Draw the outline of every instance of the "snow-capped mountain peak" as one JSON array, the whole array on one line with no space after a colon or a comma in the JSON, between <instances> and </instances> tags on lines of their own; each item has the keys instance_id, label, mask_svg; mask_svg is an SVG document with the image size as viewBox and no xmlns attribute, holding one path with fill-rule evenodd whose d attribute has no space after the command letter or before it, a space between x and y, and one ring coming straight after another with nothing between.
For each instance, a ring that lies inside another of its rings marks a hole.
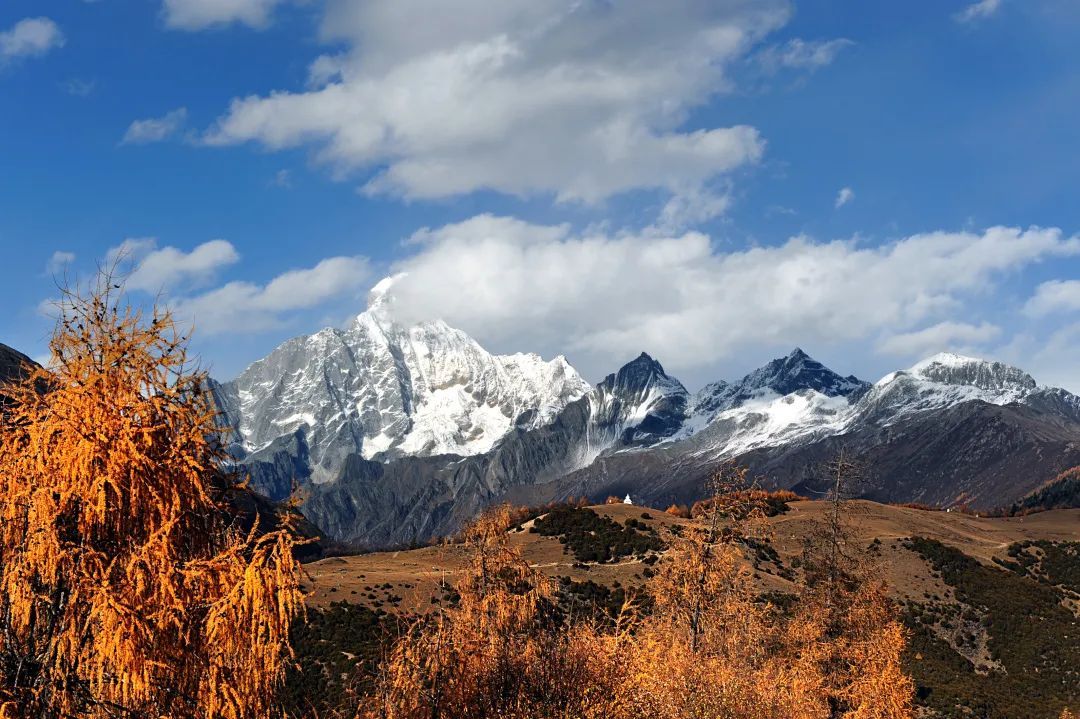
<instances>
[{"instance_id":1,"label":"snow-capped mountain peak","mask_svg":"<svg viewBox=\"0 0 1080 719\"><path fill-rule=\"evenodd\" d=\"M844 377L832 371L798 347L786 356L775 359L748 374L736 383L716 382L708 385L695 395L690 416L679 436L688 436L713 422L722 413L752 401L759 406L762 400L770 400L803 391L812 391L825 397L857 399L871 386L853 376ZM829 403L831 413L837 403Z\"/></svg>"},{"instance_id":2,"label":"snow-capped mountain peak","mask_svg":"<svg viewBox=\"0 0 1080 719\"><path fill-rule=\"evenodd\" d=\"M1020 369L1001 363L950 353L939 353L917 363L908 369L890 373L877 382L865 396L859 407L859 420L888 425L907 415L940 409L970 401L979 401L996 405L1004 405L1026 401L1040 391L1034 379Z\"/></svg>"},{"instance_id":3,"label":"snow-capped mountain peak","mask_svg":"<svg viewBox=\"0 0 1080 719\"><path fill-rule=\"evenodd\" d=\"M590 427L587 439L588 456L593 456L613 445L619 447L650 444L670 436L680 429L687 415L689 394L680 382L666 373L660 363L644 352L599 383L589 395Z\"/></svg>"},{"instance_id":4,"label":"snow-capped mountain peak","mask_svg":"<svg viewBox=\"0 0 1080 719\"><path fill-rule=\"evenodd\" d=\"M438 319L405 327L393 319L391 287L391 277L373 287L368 308L346 329L328 328L309 336L291 339L217 390L234 434L236 452L248 456L271 447L280 438L302 433L310 455L314 482L332 480L348 454L360 454L366 458L448 454L469 455L487 452L513 427L533 428L550 422L566 405L590 391L590 386L562 356L547 362L535 354L491 355L467 334Z\"/></svg>"},{"instance_id":5,"label":"snow-capped mountain peak","mask_svg":"<svg viewBox=\"0 0 1080 719\"><path fill-rule=\"evenodd\" d=\"M1031 376L1019 369L1000 362L989 361L950 353L940 353L919 362L907 371L928 380L945 384L974 386L984 390L1031 390L1036 388L1037 384Z\"/></svg>"}]
</instances>

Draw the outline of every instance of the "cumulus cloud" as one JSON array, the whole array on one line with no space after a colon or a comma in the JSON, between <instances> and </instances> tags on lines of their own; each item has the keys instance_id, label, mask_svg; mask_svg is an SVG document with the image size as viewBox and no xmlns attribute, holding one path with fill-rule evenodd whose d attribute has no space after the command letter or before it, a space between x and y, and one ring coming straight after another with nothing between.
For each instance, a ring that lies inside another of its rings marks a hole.
<instances>
[{"instance_id":1,"label":"cumulus cloud","mask_svg":"<svg viewBox=\"0 0 1080 719\"><path fill-rule=\"evenodd\" d=\"M238 23L255 28L262 28L269 24L272 12L284 0L164 0L163 5L164 18L167 26L176 29L192 31Z\"/></svg>"},{"instance_id":2,"label":"cumulus cloud","mask_svg":"<svg viewBox=\"0 0 1080 719\"><path fill-rule=\"evenodd\" d=\"M186 121L187 115L187 109L182 107L169 112L162 117L145 119L133 121L126 131L120 144L145 144L163 141L172 137L181 129Z\"/></svg>"},{"instance_id":3,"label":"cumulus cloud","mask_svg":"<svg viewBox=\"0 0 1080 719\"><path fill-rule=\"evenodd\" d=\"M55 251L47 261L45 270L48 275L57 275L62 273L75 261L76 257L75 253L64 251Z\"/></svg>"},{"instance_id":4,"label":"cumulus cloud","mask_svg":"<svg viewBox=\"0 0 1080 719\"><path fill-rule=\"evenodd\" d=\"M836 208L839 209L854 200L855 194L853 190L849 187L843 187L838 193L834 203Z\"/></svg>"},{"instance_id":5,"label":"cumulus cloud","mask_svg":"<svg viewBox=\"0 0 1080 719\"><path fill-rule=\"evenodd\" d=\"M9 29L0 33L0 64L21 58L42 56L52 49L65 45L65 38L58 25L47 17L24 18Z\"/></svg>"},{"instance_id":6,"label":"cumulus cloud","mask_svg":"<svg viewBox=\"0 0 1080 719\"><path fill-rule=\"evenodd\" d=\"M510 218L482 215L458 224L420 231L410 239L416 252L394 268L405 273L391 288L394 310L405 322L440 317L500 351L536 350L549 354L565 352L594 379L643 350L653 353L677 371L706 367L748 350L798 344L816 348L884 338L885 348L913 347L917 339L951 341L988 339L993 329L942 325L970 299L984 296L1004 274L1047 258L1080 254L1080 238L1065 238L1059 230L994 227L982 233L938 232L915 235L873 248L850 241L821 242L797 236L780 245L723 252L699 231L663 237L639 234L575 233L566 225L540 226Z\"/></svg>"},{"instance_id":7,"label":"cumulus cloud","mask_svg":"<svg viewBox=\"0 0 1080 719\"><path fill-rule=\"evenodd\" d=\"M170 246L158 248L156 238L130 238L108 251L108 260L131 265L132 269L125 282L126 289L154 293L176 287L182 284L201 285L211 281L220 270L237 262L240 256L231 243L219 239L202 243L189 252Z\"/></svg>"},{"instance_id":8,"label":"cumulus cloud","mask_svg":"<svg viewBox=\"0 0 1080 719\"><path fill-rule=\"evenodd\" d=\"M1034 294L1027 302L1024 309L1026 314L1035 317L1042 317L1057 312L1073 312L1080 311L1080 280L1051 280L1038 285Z\"/></svg>"},{"instance_id":9,"label":"cumulus cloud","mask_svg":"<svg viewBox=\"0 0 1080 719\"><path fill-rule=\"evenodd\" d=\"M758 53L757 59L766 72L774 73L784 68L812 71L831 64L844 48L854 44L851 40L841 38L829 40L808 41L798 38L794 38L783 44L770 46Z\"/></svg>"},{"instance_id":10,"label":"cumulus cloud","mask_svg":"<svg viewBox=\"0 0 1080 719\"><path fill-rule=\"evenodd\" d=\"M1002 4L1002 0L978 0L954 15L954 19L958 22L963 23L969 23L989 18L998 12Z\"/></svg>"},{"instance_id":11,"label":"cumulus cloud","mask_svg":"<svg viewBox=\"0 0 1080 719\"><path fill-rule=\"evenodd\" d=\"M254 334L279 327L290 312L314 308L334 299L357 294L368 285L371 277L368 260L361 257L334 257L323 260L313 267L285 272L264 285L241 281L232 282L204 293L175 299L170 304L179 320L192 323L200 335L207 336L228 333L232 335Z\"/></svg>"},{"instance_id":12,"label":"cumulus cloud","mask_svg":"<svg viewBox=\"0 0 1080 719\"><path fill-rule=\"evenodd\" d=\"M348 49L312 62L309 89L238 98L202 138L212 146L253 142L272 149L313 146L319 159L341 173L368 173L364 192L434 199L488 189L515 195L545 194L562 201L596 202L631 189L653 189L693 199L707 183L760 159L766 144L755 128L747 126L683 128L691 109L732 88L727 70L790 17L786 0L686 0L604 3L569 0L464 0L445 7L421 0L330 0L323 20L322 39ZM723 208L715 195L706 212Z\"/></svg>"},{"instance_id":13,"label":"cumulus cloud","mask_svg":"<svg viewBox=\"0 0 1080 719\"><path fill-rule=\"evenodd\" d=\"M945 321L913 332L897 334L887 337L879 343L878 350L882 353L908 357L924 357L941 351L968 352L978 352L989 342L996 340L1002 333L1001 328L991 323L983 322L977 325L962 322Z\"/></svg>"}]
</instances>

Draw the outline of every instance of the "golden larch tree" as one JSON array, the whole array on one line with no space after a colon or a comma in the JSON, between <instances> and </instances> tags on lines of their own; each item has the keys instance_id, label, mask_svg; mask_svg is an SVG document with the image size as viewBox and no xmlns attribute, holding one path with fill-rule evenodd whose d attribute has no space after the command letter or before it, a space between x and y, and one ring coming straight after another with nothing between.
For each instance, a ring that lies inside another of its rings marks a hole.
<instances>
[{"instance_id":1,"label":"golden larch tree","mask_svg":"<svg viewBox=\"0 0 1080 719\"><path fill-rule=\"evenodd\" d=\"M861 473L860 465L841 452L828 466L831 486L831 495L825 519L809 533L804 548L803 564L805 573L798 604L798 619L818 636L795 652L811 657L822 676L820 695L829 702L829 718L864 719L902 719L912 716L913 680L903 672L901 657L906 643L906 634L887 591L887 585L862 547L854 541L849 524L851 506L845 498L848 487Z\"/></svg>"},{"instance_id":2,"label":"golden larch tree","mask_svg":"<svg viewBox=\"0 0 1080 719\"><path fill-rule=\"evenodd\" d=\"M224 492L236 484L222 469L224 457L216 432L214 407L205 389L205 377L189 363L185 342L168 313L157 309L145 314L123 302L119 289L105 276L91 292L66 292L51 344L51 367L34 371L28 381L3 389L12 401L0 419L0 718L132 717L187 719L245 719L270 716L289 654L288 625L303 607L293 537L287 526L261 535L253 528L245 532L223 503Z\"/></svg>"},{"instance_id":3,"label":"golden larch tree","mask_svg":"<svg viewBox=\"0 0 1080 719\"><path fill-rule=\"evenodd\" d=\"M747 544L767 538L764 515L757 493L746 490L746 470L730 464L713 478L713 499L699 504L696 520L671 539L669 551L647 588L654 601L654 612L639 625L630 648L630 668L626 678L627 708L619 717L654 719L812 719L825 716L825 704L816 694L821 685L815 665L783 651L790 645L787 628L772 607L758 600L751 570L742 550Z\"/></svg>"},{"instance_id":4,"label":"golden larch tree","mask_svg":"<svg viewBox=\"0 0 1080 719\"><path fill-rule=\"evenodd\" d=\"M531 566L509 542L510 508L503 506L493 508L465 528L462 537L469 564L456 588L460 598L457 604L415 623L393 646L376 681L376 688L363 716L373 719L586 719L607 717L618 674L611 665L616 637L604 636L585 624L566 625L556 608L553 582Z\"/></svg>"}]
</instances>

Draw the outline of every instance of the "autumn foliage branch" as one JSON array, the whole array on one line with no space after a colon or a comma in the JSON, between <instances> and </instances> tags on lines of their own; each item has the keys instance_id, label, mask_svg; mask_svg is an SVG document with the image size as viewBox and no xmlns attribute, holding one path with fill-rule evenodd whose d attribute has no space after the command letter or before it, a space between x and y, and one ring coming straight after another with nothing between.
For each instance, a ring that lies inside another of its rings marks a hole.
<instances>
[{"instance_id":1,"label":"autumn foliage branch","mask_svg":"<svg viewBox=\"0 0 1080 719\"><path fill-rule=\"evenodd\" d=\"M50 368L37 368L27 382L3 389L11 401L0 420L0 718L151 717L237 719L269 716L289 655L287 632L292 618L302 610L298 565L293 558L293 538L287 527L266 534L242 530L222 505L222 496L236 481L221 470L223 457L215 426L215 409L205 389L205 377L189 361L185 340L167 312L156 309L146 315L122 302L118 287L105 275L91 292L66 292L52 341Z\"/></svg>"}]
</instances>

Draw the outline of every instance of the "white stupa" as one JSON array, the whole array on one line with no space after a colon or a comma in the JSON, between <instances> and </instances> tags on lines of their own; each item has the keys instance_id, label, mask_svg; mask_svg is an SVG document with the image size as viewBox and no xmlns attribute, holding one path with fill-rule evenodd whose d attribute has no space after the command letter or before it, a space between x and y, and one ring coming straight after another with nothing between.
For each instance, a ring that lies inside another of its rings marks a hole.
<instances>
[{"instance_id":1,"label":"white stupa","mask_svg":"<svg viewBox=\"0 0 1080 719\"><path fill-rule=\"evenodd\" d=\"M632 505L633 503L632 501L629 493L628 492L623 501L624 504L628 505Z\"/></svg>"}]
</instances>

